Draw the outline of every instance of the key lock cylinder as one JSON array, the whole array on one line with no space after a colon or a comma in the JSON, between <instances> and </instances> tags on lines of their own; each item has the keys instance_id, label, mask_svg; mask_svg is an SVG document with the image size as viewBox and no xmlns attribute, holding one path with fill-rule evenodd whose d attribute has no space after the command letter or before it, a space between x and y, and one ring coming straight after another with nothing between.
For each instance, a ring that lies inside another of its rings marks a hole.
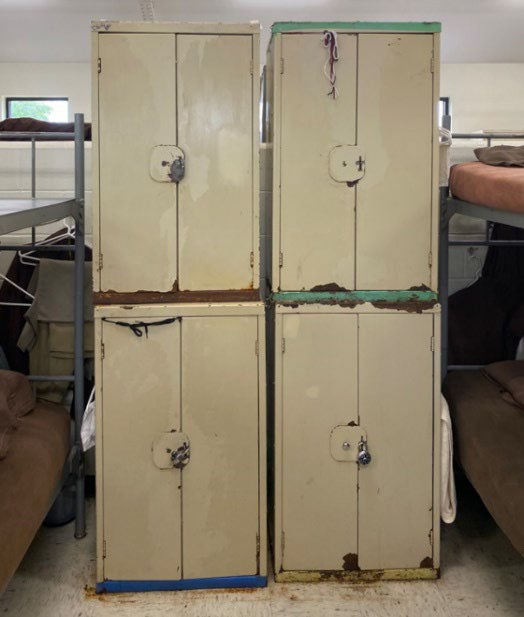
<instances>
[{"instance_id":1,"label":"key lock cylinder","mask_svg":"<svg viewBox=\"0 0 524 617\"><path fill-rule=\"evenodd\" d=\"M330 436L330 446L331 456L336 460L342 462L354 462L361 466L368 466L372 461L372 457L368 445L366 432L361 426L342 425L334 427Z\"/></svg>"}]
</instances>

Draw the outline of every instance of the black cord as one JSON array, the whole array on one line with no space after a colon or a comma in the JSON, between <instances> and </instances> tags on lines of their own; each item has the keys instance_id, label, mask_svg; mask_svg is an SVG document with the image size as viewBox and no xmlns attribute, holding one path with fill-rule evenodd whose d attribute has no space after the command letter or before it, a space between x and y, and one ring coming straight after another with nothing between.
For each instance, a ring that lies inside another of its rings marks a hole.
<instances>
[{"instance_id":1,"label":"black cord","mask_svg":"<svg viewBox=\"0 0 524 617\"><path fill-rule=\"evenodd\" d=\"M137 337L142 337L145 331L146 338L148 338L148 331L149 327L156 326L160 326L169 324L173 323L177 321L181 321L182 317L174 317L152 322L146 322L142 321L133 323L113 320L106 318L102 318L102 322L103 321L124 327L128 327Z\"/></svg>"}]
</instances>

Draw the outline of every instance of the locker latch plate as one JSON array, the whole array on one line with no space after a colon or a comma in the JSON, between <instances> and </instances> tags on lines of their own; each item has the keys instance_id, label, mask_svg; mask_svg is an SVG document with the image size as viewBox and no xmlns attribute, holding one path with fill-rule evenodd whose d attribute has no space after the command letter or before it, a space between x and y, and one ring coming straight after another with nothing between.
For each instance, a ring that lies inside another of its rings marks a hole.
<instances>
[{"instance_id":1,"label":"locker latch plate","mask_svg":"<svg viewBox=\"0 0 524 617\"><path fill-rule=\"evenodd\" d=\"M329 173L332 179L338 182L350 183L352 185L362 179L365 174L365 155L358 146L344 145L333 147L329 155Z\"/></svg>"},{"instance_id":2,"label":"locker latch plate","mask_svg":"<svg viewBox=\"0 0 524 617\"><path fill-rule=\"evenodd\" d=\"M337 461L344 462L358 462L359 446L359 442L367 442L367 435L365 430L360 426L339 425L333 428L330 435L330 450L332 458Z\"/></svg>"},{"instance_id":3,"label":"locker latch plate","mask_svg":"<svg viewBox=\"0 0 524 617\"><path fill-rule=\"evenodd\" d=\"M190 457L190 447L189 440L186 434L175 431L162 433L155 438L151 447L154 465L160 469L168 469L173 468L182 469L188 464Z\"/></svg>"},{"instance_id":4,"label":"locker latch plate","mask_svg":"<svg viewBox=\"0 0 524 617\"><path fill-rule=\"evenodd\" d=\"M178 183L182 180L185 174L185 156L183 151L178 147L174 145L157 145L152 148L150 160L150 174L153 180L160 182Z\"/></svg>"}]
</instances>

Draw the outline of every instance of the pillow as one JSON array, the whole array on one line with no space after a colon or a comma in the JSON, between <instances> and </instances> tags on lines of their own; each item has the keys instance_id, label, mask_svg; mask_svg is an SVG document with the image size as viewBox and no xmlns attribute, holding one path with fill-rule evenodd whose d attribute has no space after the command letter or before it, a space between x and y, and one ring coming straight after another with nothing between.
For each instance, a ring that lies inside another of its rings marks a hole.
<instances>
[{"instance_id":1,"label":"pillow","mask_svg":"<svg viewBox=\"0 0 524 617\"><path fill-rule=\"evenodd\" d=\"M498 362L488 365L484 369L485 374L499 385L503 390L503 398L508 402L524 408L524 360L519 360L515 361L508 361Z\"/></svg>"},{"instance_id":2,"label":"pillow","mask_svg":"<svg viewBox=\"0 0 524 617\"><path fill-rule=\"evenodd\" d=\"M35 397L32 386L25 375L12 371L4 370L0 370L0 395L6 399L8 408L15 418L18 418L25 415L34 409L35 405Z\"/></svg>"}]
</instances>

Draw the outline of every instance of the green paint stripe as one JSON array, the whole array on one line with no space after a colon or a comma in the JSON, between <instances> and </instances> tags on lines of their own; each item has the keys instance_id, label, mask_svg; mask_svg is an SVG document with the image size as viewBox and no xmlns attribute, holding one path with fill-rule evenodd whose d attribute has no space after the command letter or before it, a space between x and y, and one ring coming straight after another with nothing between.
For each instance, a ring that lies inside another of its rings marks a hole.
<instances>
[{"instance_id":1,"label":"green paint stripe","mask_svg":"<svg viewBox=\"0 0 524 617\"><path fill-rule=\"evenodd\" d=\"M286 32L310 30L351 30L405 32L425 32L430 33L441 32L441 22L362 22L356 21L354 22L277 22L273 24L271 30L273 34Z\"/></svg>"},{"instance_id":2,"label":"green paint stripe","mask_svg":"<svg viewBox=\"0 0 524 617\"><path fill-rule=\"evenodd\" d=\"M272 294L272 299L277 302L320 303L334 301L377 302L386 302L390 303L407 302L411 301L418 302L422 301L431 302L437 301L438 297L436 292L429 290L425 291L405 290L393 291L347 291L325 292L278 292Z\"/></svg>"}]
</instances>

